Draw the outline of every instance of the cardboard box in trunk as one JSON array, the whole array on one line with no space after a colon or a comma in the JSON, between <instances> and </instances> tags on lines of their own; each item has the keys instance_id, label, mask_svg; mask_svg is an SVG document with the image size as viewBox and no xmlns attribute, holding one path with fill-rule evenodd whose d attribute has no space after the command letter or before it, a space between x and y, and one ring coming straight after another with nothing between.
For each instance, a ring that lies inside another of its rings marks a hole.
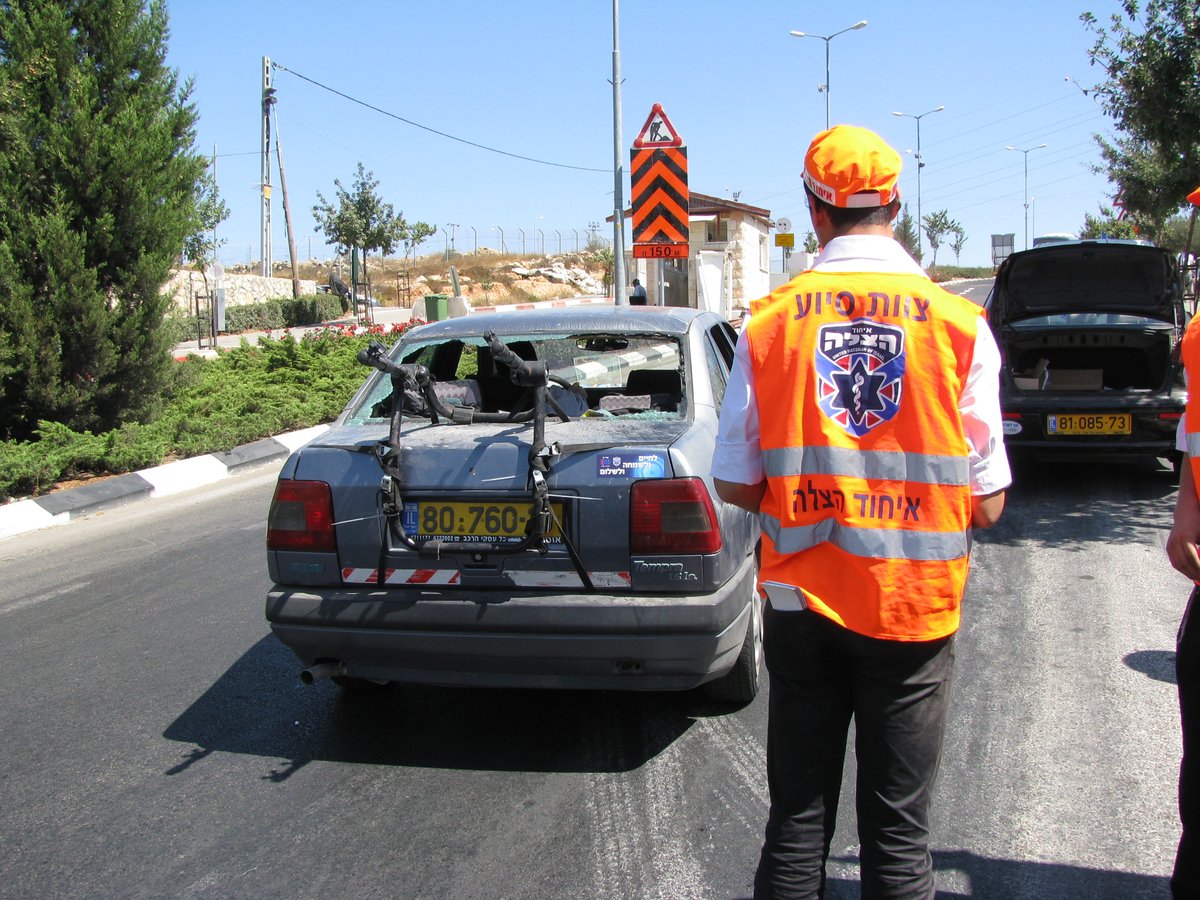
<instances>
[{"instance_id":1,"label":"cardboard box in trunk","mask_svg":"<svg viewBox=\"0 0 1200 900\"><path fill-rule=\"evenodd\" d=\"M1046 390L1077 391L1100 391L1103 387L1103 369L1076 369L1074 370L1050 370Z\"/></svg>"},{"instance_id":2,"label":"cardboard box in trunk","mask_svg":"<svg viewBox=\"0 0 1200 900\"><path fill-rule=\"evenodd\" d=\"M1040 359L1033 369L1022 373L1014 373L1013 379L1016 387L1023 391L1035 391L1044 389L1047 382L1047 374L1048 360Z\"/></svg>"}]
</instances>

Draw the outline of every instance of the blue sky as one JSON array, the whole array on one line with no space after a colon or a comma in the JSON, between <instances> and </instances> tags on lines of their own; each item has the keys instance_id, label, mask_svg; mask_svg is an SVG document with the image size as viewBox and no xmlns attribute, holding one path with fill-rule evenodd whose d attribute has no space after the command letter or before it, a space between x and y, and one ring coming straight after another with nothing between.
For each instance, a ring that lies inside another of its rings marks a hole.
<instances>
[{"instance_id":1,"label":"blue sky","mask_svg":"<svg viewBox=\"0 0 1200 900\"><path fill-rule=\"evenodd\" d=\"M318 190L332 199L336 177L348 186L360 161L376 175L381 195L406 217L439 227L420 252L444 250L452 233L457 251L499 246L501 228L509 251L538 247L572 249L589 227L613 212L612 0L391 0L353 0L347 3L168 0L171 23L169 64L194 81L198 150L216 154L218 184L232 215L219 229L223 264L260 258L260 109L262 57L274 61L278 121L298 254L326 258L331 254L310 213ZM989 265L992 233L1013 233L1019 249L1026 237L1024 160L1028 160L1029 234L1078 230L1114 193L1106 178L1089 170L1100 161L1093 134L1111 134L1111 122L1085 90L1102 77L1086 55L1095 40L1078 18L1087 9L1103 21L1121 9L1118 0L1009 0L1005 3L748 0L741 2L621 0L623 194L628 203L628 150L655 103L660 103L688 147L690 189L741 200L792 220L801 238L808 227L800 175L807 143L825 125L825 41L790 36L791 29L828 36L865 18L869 25L830 40L830 119L873 128L905 155L900 187L914 217L917 210L916 121L892 115L946 108L921 118L921 209L925 215L943 208L967 230L962 265ZM287 247L278 171L274 164L273 257L286 260ZM1045 145L1027 155L1003 148ZM384 111L373 111L312 82ZM943 246L938 262L954 262Z\"/></svg>"}]
</instances>

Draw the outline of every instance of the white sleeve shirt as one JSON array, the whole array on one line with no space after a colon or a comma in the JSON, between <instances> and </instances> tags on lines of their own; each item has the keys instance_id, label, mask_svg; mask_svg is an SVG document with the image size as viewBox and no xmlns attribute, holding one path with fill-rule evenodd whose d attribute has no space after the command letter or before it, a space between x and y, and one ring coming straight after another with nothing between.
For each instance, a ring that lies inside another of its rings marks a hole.
<instances>
[{"instance_id":1,"label":"white sleeve shirt","mask_svg":"<svg viewBox=\"0 0 1200 900\"><path fill-rule=\"evenodd\" d=\"M1003 444L999 389L1000 354L994 338L985 323L977 331L972 362L958 403L969 447L970 486L972 495L988 495L1011 485L1011 471ZM757 399L748 348L749 338L744 330L737 347L721 410L716 448L712 463L712 476L729 482L754 485L763 480ZM819 271L864 271L924 273L896 241L882 236L856 235L832 239L817 258L812 269Z\"/></svg>"}]
</instances>

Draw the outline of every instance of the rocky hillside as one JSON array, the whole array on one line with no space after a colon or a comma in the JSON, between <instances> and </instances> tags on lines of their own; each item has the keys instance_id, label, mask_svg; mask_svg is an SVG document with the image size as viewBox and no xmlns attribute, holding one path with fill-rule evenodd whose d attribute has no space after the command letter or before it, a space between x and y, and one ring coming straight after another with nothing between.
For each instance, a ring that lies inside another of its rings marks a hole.
<instances>
[{"instance_id":1,"label":"rocky hillside","mask_svg":"<svg viewBox=\"0 0 1200 900\"><path fill-rule=\"evenodd\" d=\"M441 253L412 260L393 258L369 259L367 266L372 295L385 305L411 306L413 301L429 294L454 294L450 267L456 270L460 292L473 307L602 294L611 269L611 255L603 251L555 256L517 255L480 250L478 254L460 254L448 259ZM329 285L331 275L337 273L347 284L350 279L349 265L345 260L309 261L299 263L299 278L323 285ZM290 278L290 266L278 262L273 270L276 277ZM226 270L232 273L258 271L254 266L237 266Z\"/></svg>"}]
</instances>

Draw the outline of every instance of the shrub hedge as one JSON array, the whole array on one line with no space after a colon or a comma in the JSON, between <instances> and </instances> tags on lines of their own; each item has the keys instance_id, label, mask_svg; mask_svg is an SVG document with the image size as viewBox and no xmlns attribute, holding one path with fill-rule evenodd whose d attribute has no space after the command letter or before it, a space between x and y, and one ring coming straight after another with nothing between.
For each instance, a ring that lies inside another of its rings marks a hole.
<instances>
[{"instance_id":1,"label":"shrub hedge","mask_svg":"<svg viewBox=\"0 0 1200 900\"><path fill-rule=\"evenodd\" d=\"M329 422L337 416L370 371L357 361L357 353L373 339L390 343L416 322L386 327L377 325L362 330L332 326L297 337L262 338L254 345L244 340L239 348L219 351L215 359L192 355L176 364L162 414L152 421L130 424L103 434L81 433L56 423L40 421L36 441L0 442L0 501L48 492L62 479L126 473L176 459L222 451L269 436Z\"/></svg>"},{"instance_id":2,"label":"shrub hedge","mask_svg":"<svg viewBox=\"0 0 1200 900\"><path fill-rule=\"evenodd\" d=\"M309 326L337 319L349 310L345 299L333 294L315 294L293 299L275 299L258 303L225 307L225 333L234 334L249 331L271 331L294 327ZM197 338L198 333L209 338L212 326L206 317L199 317L193 313L175 312L166 319L164 327L168 329L173 345Z\"/></svg>"}]
</instances>

